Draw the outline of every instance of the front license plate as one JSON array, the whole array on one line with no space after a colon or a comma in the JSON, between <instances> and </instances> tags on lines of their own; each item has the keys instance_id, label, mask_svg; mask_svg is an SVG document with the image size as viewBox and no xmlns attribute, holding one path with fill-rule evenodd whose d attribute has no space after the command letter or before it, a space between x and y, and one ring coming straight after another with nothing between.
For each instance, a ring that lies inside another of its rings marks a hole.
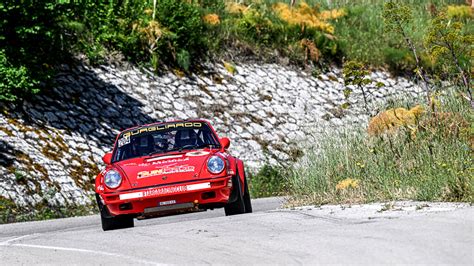
<instances>
[{"instance_id":1,"label":"front license plate","mask_svg":"<svg viewBox=\"0 0 474 266\"><path fill-rule=\"evenodd\" d=\"M162 206L174 204L176 203L176 200L171 200L167 201L159 202L159 206Z\"/></svg>"}]
</instances>

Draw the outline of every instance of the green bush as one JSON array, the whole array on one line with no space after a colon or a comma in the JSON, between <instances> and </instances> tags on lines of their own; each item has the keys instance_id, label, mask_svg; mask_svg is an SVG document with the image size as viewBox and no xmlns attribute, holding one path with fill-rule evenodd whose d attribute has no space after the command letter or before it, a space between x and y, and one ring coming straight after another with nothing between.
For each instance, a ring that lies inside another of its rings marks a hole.
<instances>
[{"instance_id":1,"label":"green bush","mask_svg":"<svg viewBox=\"0 0 474 266\"><path fill-rule=\"evenodd\" d=\"M182 68L187 68L191 62L196 62L201 56L201 52L205 51L203 36L204 26L198 7L192 4L178 0L157 0L156 19L162 26L172 33L169 38L161 39L158 44L157 52L160 54L160 58L166 62L177 62Z\"/></svg>"},{"instance_id":2,"label":"green bush","mask_svg":"<svg viewBox=\"0 0 474 266\"><path fill-rule=\"evenodd\" d=\"M251 9L243 15L237 22L239 33L247 40L259 44L263 45L267 45L271 43L275 36L277 32L274 27L271 20L264 14L255 9Z\"/></svg>"},{"instance_id":3,"label":"green bush","mask_svg":"<svg viewBox=\"0 0 474 266\"><path fill-rule=\"evenodd\" d=\"M0 50L0 101L15 101L20 96L37 93L39 91L38 87L39 81L33 78L30 74L28 69L24 66L15 67L10 64L4 52L5 51Z\"/></svg>"},{"instance_id":4,"label":"green bush","mask_svg":"<svg viewBox=\"0 0 474 266\"><path fill-rule=\"evenodd\" d=\"M255 198L275 196L285 195L288 191L288 187L285 172L283 168L268 165L264 165L256 174L249 174L249 187L251 196Z\"/></svg>"},{"instance_id":5,"label":"green bush","mask_svg":"<svg viewBox=\"0 0 474 266\"><path fill-rule=\"evenodd\" d=\"M62 32L59 23L64 6L53 1L31 2L33 1L21 2L9 0L0 3L0 101L11 101L39 92L39 83L49 80L51 73L51 66L60 59L63 52Z\"/></svg>"}]
</instances>

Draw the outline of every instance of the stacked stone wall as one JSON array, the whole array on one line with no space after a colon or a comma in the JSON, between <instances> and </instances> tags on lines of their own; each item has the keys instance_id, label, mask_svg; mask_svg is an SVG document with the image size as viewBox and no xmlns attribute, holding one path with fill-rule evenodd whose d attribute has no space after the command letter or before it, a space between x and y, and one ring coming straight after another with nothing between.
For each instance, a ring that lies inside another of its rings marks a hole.
<instances>
[{"instance_id":1,"label":"stacked stone wall","mask_svg":"<svg viewBox=\"0 0 474 266\"><path fill-rule=\"evenodd\" d=\"M90 203L93 197L93 180L103 166L101 159L104 153L110 150L117 133L121 130L132 126L164 120L201 118L210 120L220 135L231 138L231 153L245 161L248 168L255 170L265 164L289 163L298 159L310 145L318 140L318 134L334 129L353 126L365 126L369 118L360 94L356 89L349 100L351 107L345 110L340 106L346 102L340 70L336 69L315 77L305 72L276 65L241 64L236 66L236 72L232 75L221 65L211 65L202 73L184 77L171 71L160 76L134 67L117 67L110 65L95 67L82 65L62 66L54 87L46 93L20 104L3 106L0 116L0 196L23 206L32 206L46 200L51 205L80 205ZM404 78L395 78L384 72L375 72L371 74L373 80L384 83L383 88L376 88L374 84L367 87L369 105L382 105L392 97L419 97L420 88Z\"/></svg>"}]
</instances>

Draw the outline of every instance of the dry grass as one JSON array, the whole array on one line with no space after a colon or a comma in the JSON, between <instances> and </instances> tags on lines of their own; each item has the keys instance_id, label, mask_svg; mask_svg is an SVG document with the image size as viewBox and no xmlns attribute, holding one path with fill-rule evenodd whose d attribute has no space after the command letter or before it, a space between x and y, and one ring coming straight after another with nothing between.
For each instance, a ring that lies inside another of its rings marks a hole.
<instances>
[{"instance_id":1,"label":"dry grass","mask_svg":"<svg viewBox=\"0 0 474 266\"><path fill-rule=\"evenodd\" d=\"M441 98L441 106L437 112L421 115L416 123L412 123L414 119L413 114L406 116L412 125L400 123L390 129L391 133L370 135L365 130L346 132L339 135L331 134L319 138L320 141L301 163L294 169L288 179L290 184L291 204L355 203L391 200L461 201L474 202L474 166L473 146L474 132L474 116L472 108L457 95L451 94ZM406 110L405 114L411 111Z\"/></svg>"}]
</instances>

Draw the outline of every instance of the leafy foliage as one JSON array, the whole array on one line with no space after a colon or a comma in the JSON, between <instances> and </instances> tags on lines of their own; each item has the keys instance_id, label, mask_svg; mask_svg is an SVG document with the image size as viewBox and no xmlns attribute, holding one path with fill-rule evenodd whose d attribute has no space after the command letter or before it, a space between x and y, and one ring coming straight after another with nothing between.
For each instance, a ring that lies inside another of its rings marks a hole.
<instances>
[{"instance_id":1,"label":"leafy foliage","mask_svg":"<svg viewBox=\"0 0 474 266\"><path fill-rule=\"evenodd\" d=\"M204 49L203 33L204 29L204 24L199 9L194 5L178 0L158 0L157 3L158 8L156 14L157 21L164 27L172 33L171 38L163 39L159 39L157 53L165 60L177 62L180 66L186 69L189 68L192 57L199 57L199 55Z\"/></svg>"},{"instance_id":2,"label":"leafy foliage","mask_svg":"<svg viewBox=\"0 0 474 266\"><path fill-rule=\"evenodd\" d=\"M19 95L24 95L30 93L36 93L39 91L38 87L39 81L33 78L26 67L22 66L17 67L13 66L9 63L4 51L0 51L0 101L12 101L16 100Z\"/></svg>"},{"instance_id":3,"label":"leafy foliage","mask_svg":"<svg viewBox=\"0 0 474 266\"><path fill-rule=\"evenodd\" d=\"M447 5L444 0L430 0L429 10L422 4L394 1L388 2L384 11L384 2L367 4L363 1L299 1L295 7L279 0L248 0L242 1L210 0L188 1L183 0L107 1L71 1L67 0L57 1L49 0L20 3L12 0L0 2L0 49L4 58L1 73L3 83L1 100L14 100L39 91L40 85L50 79L54 65L67 59L72 55L79 55L94 65L112 59L115 54L124 55L126 60L159 68L165 65L176 66L184 70L191 69L204 57L234 61L236 56L256 55L262 58L288 57L292 62L312 67L323 67L326 63L341 62L343 58L377 66L388 65L396 70L413 71L424 75L423 70L435 70L439 73L446 71L440 66L447 54L439 55L437 61L427 56L429 51L423 51L423 37L435 9L441 9ZM473 16L468 7L450 5L447 10L447 17L464 23L463 34ZM468 56L459 56L461 64L467 63ZM14 84L13 79L20 77L22 84ZM383 19L387 22L385 28L379 26Z\"/></svg>"},{"instance_id":4,"label":"leafy foliage","mask_svg":"<svg viewBox=\"0 0 474 266\"><path fill-rule=\"evenodd\" d=\"M33 94L39 92L39 84L49 79L51 72L51 66L62 53L63 49L62 36L62 29L59 23L64 6L54 1L29 2L21 2L8 0L0 3L0 47L0 101L12 101L29 94Z\"/></svg>"},{"instance_id":5,"label":"leafy foliage","mask_svg":"<svg viewBox=\"0 0 474 266\"><path fill-rule=\"evenodd\" d=\"M429 49L429 53L435 60L443 63L441 66L442 73L457 73L457 76L461 81L465 88L470 89L470 82L469 73L472 67L472 63L474 36L472 33L467 33L463 32L463 24L458 21L454 21L448 17L445 13L439 13L432 21L425 38L425 44Z\"/></svg>"},{"instance_id":6,"label":"leafy foliage","mask_svg":"<svg viewBox=\"0 0 474 266\"><path fill-rule=\"evenodd\" d=\"M374 82L369 77L370 72L364 68L364 66L362 63L354 61L349 61L344 63L343 70L344 84L346 87L343 92L346 100L349 98L353 91L354 87L361 91L362 93L365 106L367 112L369 112L367 98L367 94L365 86ZM349 103L347 102L343 105L343 109L349 107ZM384 85L380 83L377 83L378 88Z\"/></svg>"},{"instance_id":7,"label":"leafy foliage","mask_svg":"<svg viewBox=\"0 0 474 266\"><path fill-rule=\"evenodd\" d=\"M401 34L404 34L413 18L411 10L407 4L392 1L388 1L390 2L385 3L382 16L383 17L385 26L387 31L395 31Z\"/></svg>"},{"instance_id":8,"label":"leafy foliage","mask_svg":"<svg viewBox=\"0 0 474 266\"><path fill-rule=\"evenodd\" d=\"M285 195L288 190L288 186L286 176L282 168L274 167L268 165L264 165L259 171L258 173L249 175L249 187L252 197L267 197L272 196Z\"/></svg>"}]
</instances>

